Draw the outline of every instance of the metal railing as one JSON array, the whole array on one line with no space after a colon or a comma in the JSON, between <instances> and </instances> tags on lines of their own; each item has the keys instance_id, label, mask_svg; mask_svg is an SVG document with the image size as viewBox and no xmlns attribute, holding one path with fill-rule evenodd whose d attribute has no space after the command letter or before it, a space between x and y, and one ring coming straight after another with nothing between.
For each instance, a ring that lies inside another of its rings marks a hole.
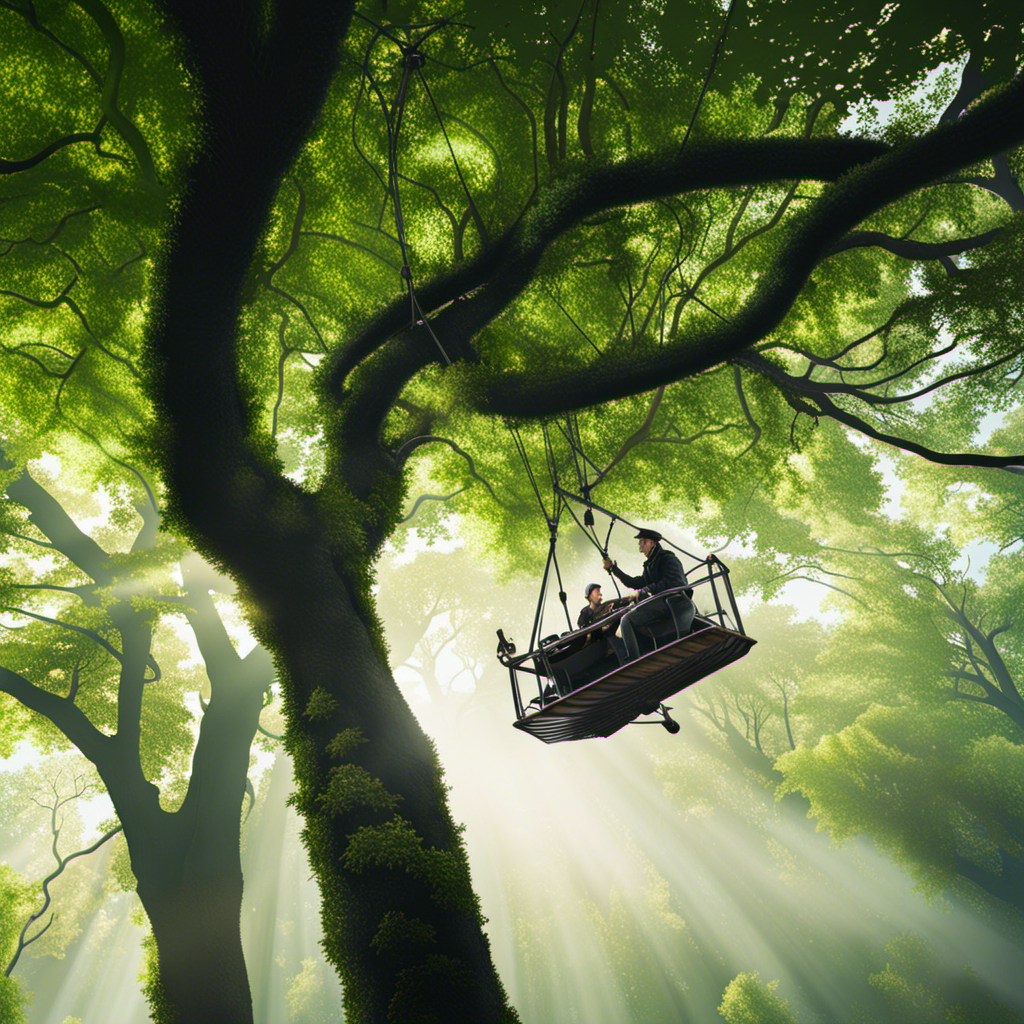
<instances>
[{"instance_id":1,"label":"metal railing","mask_svg":"<svg viewBox=\"0 0 1024 1024\"><path fill-rule=\"evenodd\" d=\"M502 629L497 631L499 640L497 654L499 661L509 669L514 706L518 719L566 695L550 659L558 654L585 648L589 634L601 632L633 609L651 601L665 601L674 595L685 594L697 603L698 592L713 599L714 611L697 609L697 621L704 620L741 634L745 634L726 565L712 553L699 565L707 569L704 575L688 578L685 585L653 595L640 602L617 609L591 625L540 640L536 648L520 654L516 652L514 641L506 638ZM536 678L537 695L524 704L518 673L525 673Z\"/></svg>"}]
</instances>

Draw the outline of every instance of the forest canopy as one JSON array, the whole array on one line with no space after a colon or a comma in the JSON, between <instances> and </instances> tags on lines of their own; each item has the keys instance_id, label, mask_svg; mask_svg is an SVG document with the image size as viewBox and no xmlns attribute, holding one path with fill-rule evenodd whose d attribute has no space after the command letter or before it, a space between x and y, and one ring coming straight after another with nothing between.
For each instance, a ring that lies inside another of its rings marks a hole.
<instances>
[{"instance_id":1,"label":"forest canopy","mask_svg":"<svg viewBox=\"0 0 1024 1024\"><path fill-rule=\"evenodd\" d=\"M508 965L551 939L538 916L515 940L488 925L469 868L481 862L450 811L446 785L524 736L476 746L460 725L468 718L508 732L505 681L492 658L495 628L528 631L527 578L542 568L560 483L727 560L760 642L755 656L691 690L679 746L669 753L623 739L644 786L677 814L715 822L810 876L806 816L838 841L866 839L928 892L1019 923L1024 856L1019 778L1024 705L1019 694L1023 441L1020 407L1024 97L1017 4L775 0L508 3L188 2L0 1L0 598L0 755L78 757L11 782L10 822L55 859L28 879L6 868L0 879L0 948L8 961L1 1011L18 1020L20 954L75 943L74 926L50 929L31 900L44 876L84 870L86 848L104 846L109 890L135 891L148 929L144 992L157 1021L253 1020L252 933L240 921L245 893L288 797L319 894L323 960L294 958L292 1016L308 1012L325 962L344 993L325 1020L513 1020L567 1006ZM732 1021L830 1013L807 986L789 1003L771 978L689 931L687 961L705 972L698 1006ZM856 960L863 1013L907 1012L900 995L940 952L919 936L894 932ZM968 980L936 995L928 1013L1011 1012L1021 993ZM639 923L611 902L596 931L624 976L635 974ZM682 892L652 866L660 943L697 926L673 909ZM94 832L57 819L88 792L106 793L113 812ZM598 574L596 553L562 528L573 591ZM828 596L811 618L790 608L795 580ZM671 1007L683 984L666 969L647 988ZM742 920L769 920L777 907L747 897ZM632 994L621 1011L655 1020Z\"/></svg>"}]
</instances>

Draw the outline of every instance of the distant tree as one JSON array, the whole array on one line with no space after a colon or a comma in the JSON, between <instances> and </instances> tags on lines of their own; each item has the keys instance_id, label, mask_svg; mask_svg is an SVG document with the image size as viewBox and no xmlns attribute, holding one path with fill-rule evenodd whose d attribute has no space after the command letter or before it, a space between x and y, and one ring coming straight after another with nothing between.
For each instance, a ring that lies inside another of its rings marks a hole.
<instances>
[{"instance_id":1,"label":"distant tree","mask_svg":"<svg viewBox=\"0 0 1024 1024\"><path fill-rule=\"evenodd\" d=\"M767 983L761 982L759 975L743 973L737 976L726 988L719 1011L728 1024L796 1024L796 1017L789 1011L787 1002L774 993L779 983L775 981Z\"/></svg>"},{"instance_id":2,"label":"distant tree","mask_svg":"<svg viewBox=\"0 0 1024 1024\"><path fill-rule=\"evenodd\" d=\"M115 835L121 832L121 825L114 825L104 830L97 840L76 850L60 852L59 848L64 827L68 804L85 796L96 784L83 773L70 778L67 787L61 785L61 778L59 773L49 780L48 792L32 796L33 802L50 811L50 831L52 838L51 850L56 866L52 868L41 882L41 903L26 918L19 935L17 945L5 969L7 977L12 974L24 950L43 936L51 928L57 911L51 912L48 920L44 920L51 906L52 898L50 887L56 878L60 877L70 862L94 852Z\"/></svg>"},{"instance_id":3,"label":"distant tree","mask_svg":"<svg viewBox=\"0 0 1024 1024\"><path fill-rule=\"evenodd\" d=\"M147 509L143 528L127 554L110 554L80 528L60 503L26 471L14 472L7 486L8 554L5 612L25 621L5 642L0 687L22 704L5 715L1 739L7 751L28 734L44 748L72 743L94 764L117 815L106 836L124 829L132 854L131 871L156 934L178 936L163 940L162 976L191 977L197 960L218 956L221 997L247 1007L249 998L238 928L241 893L238 823L247 783L250 747L273 675L269 659L260 648L239 659L208 591L216 581L188 560L182 562L183 586L168 578L168 561L181 552L177 545L156 545L155 508ZM196 744L188 727L192 715L182 704L183 689L201 690L201 682L178 664L186 652L159 616L172 610L184 612L202 655L210 688ZM183 872L187 857L168 853L200 842L206 853ZM51 566L40 571L37 552L46 552ZM162 806L156 779L174 809ZM222 901L197 893L222 892ZM186 763L195 745L190 774ZM188 905L186 891L199 903ZM21 582L35 572L34 583Z\"/></svg>"},{"instance_id":4,"label":"distant tree","mask_svg":"<svg viewBox=\"0 0 1024 1024\"><path fill-rule=\"evenodd\" d=\"M1020 910L1024 859L1024 807L1014 781L1024 764L1021 724L1023 708L1018 688L1019 638L1008 612L1020 607L1020 574L994 571L991 586L958 577L941 560L949 551L915 555L913 542L904 551L848 550L840 556L848 594L835 599L845 612L822 659L817 686L800 697L807 728L804 745L779 759L776 767L785 777L784 790L799 792L810 801L812 815L838 840L864 833L906 866L929 891L969 881Z\"/></svg>"},{"instance_id":5,"label":"distant tree","mask_svg":"<svg viewBox=\"0 0 1024 1024\"><path fill-rule=\"evenodd\" d=\"M427 551L402 564L387 563L382 568L382 578L387 580L377 603L385 623L392 670L402 667L420 680L432 704L445 705L461 691L463 701L475 691L475 684L479 681L484 659L490 656L495 632L494 603L501 592L494 581L464 548L454 552ZM455 672L445 672L439 666L439 659L444 657L458 667ZM467 592L476 595L477 601L469 603L464 599Z\"/></svg>"},{"instance_id":6,"label":"distant tree","mask_svg":"<svg viewBox=\"0 0 1024 1024\"><path fill-rule=\"evenodd\" d=\"M882 970L870 976L868 980L885 998L892 1019L941 1021L947 1024L1015 1024L1023 1018L1021 1012L1001 1002L981 984L972 971L964 970L953 975L945 971L936 963L932 948L921 937L901 933L884 946L887 962Z\"/></svg>"}]
</instances>

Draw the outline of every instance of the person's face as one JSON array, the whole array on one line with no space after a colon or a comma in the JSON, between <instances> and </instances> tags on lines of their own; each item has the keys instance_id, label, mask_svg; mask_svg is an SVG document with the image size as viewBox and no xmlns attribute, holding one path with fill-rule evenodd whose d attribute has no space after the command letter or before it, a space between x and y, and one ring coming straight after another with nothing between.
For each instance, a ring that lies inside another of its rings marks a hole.
<instances>
[{"instance_id":1,"label":"person's face","mask_svg":"<svg viewBox=\"0 0 1024 1024\"><path fill-rule=\"evenodd\" d=\"M589 596L590 603L595 606L601 603L603 599L601 590L599 587L592 590Z\"/></svg>"},{"instance_id":2,"label":"person's face","mask_svg":"<svg viewBox=\"0 0 1024 1024\"><path fill-rule=\"evenodd\" d=\"M655 543L652 539L645 537L638 538L638 549L644 556L646 558L654 547Z\"/></svg>"}]
</instances>

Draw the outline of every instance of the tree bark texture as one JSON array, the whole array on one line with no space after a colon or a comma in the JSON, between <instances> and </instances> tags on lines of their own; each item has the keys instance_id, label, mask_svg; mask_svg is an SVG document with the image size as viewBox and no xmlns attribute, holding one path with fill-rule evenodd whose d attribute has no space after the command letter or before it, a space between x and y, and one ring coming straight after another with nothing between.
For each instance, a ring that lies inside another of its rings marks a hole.
<instances>
[{"instance_id":1,"label":"tree bark texture","mask_svg":"<svg viewBox=\"0 0 1024 1024\"><path fill-rule=\"evenodd\" d=\"M370 479L334 481L316 498L284 480L260 438L259 413L244 384L237 347L239 305L277 189L314 121L337 65L336 46L347 25L351 5L299 0L276 8L279 16L261 39L258 25L233 23L230 13L204 7L201 21L188 5L172 5L204 87L203 146L189 174L168 244L161 255L159 299L150 327L151 389L167 431L161 441L173 521L201 552L237 579L256 634L275 659L285 699L288 748L294 760L297 808L306 820L304 838L321 891L326 955L343 979L348 1021L497 1021L514 1019L493 966L459 835L449 816L436 756L392 680L368 590L373 544L367 541L371 506L392 509L401 490L399 477L370 459Z\"/></svg>"}]
</instances>

